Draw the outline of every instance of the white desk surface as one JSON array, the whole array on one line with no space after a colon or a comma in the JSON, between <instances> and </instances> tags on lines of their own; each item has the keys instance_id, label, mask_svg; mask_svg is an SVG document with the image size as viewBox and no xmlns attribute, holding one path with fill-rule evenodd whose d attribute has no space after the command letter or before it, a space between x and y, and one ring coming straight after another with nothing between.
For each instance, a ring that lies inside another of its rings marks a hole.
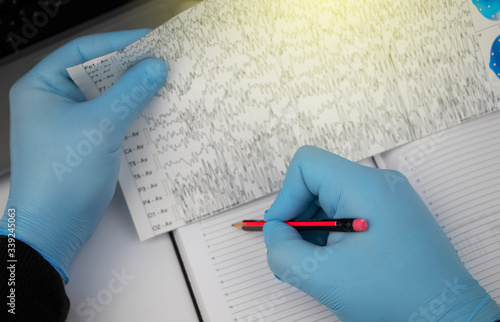
<instances>
[{"instance_id":1,"label":"white desk surface","mask_svg":"<svg viewBox=\"0 0 500 322\"><path fill-rule=\"evenodd\" d=\"M119 188L95 233L83 248L74 261L70 271L70 280L65 289L71 302L70 312L67 321L73 322L80 321L180 321L186 322L198 321L197 316L169 235L165 234L140 243L120 188ZM10 175L0 176L0 205L3 213L7 200L9 191ZM115 276L124 274L130 277L121 283ZM95 299L96 304L95 309L86 301Z\"/></svg>"}]
</instances>

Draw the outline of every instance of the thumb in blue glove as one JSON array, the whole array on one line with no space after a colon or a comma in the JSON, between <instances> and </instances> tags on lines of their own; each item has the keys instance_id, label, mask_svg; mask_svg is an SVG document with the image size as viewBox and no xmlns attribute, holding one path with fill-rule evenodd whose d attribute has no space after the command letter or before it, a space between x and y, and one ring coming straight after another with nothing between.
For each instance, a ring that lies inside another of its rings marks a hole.
<instances>
[{"instance_id":1,"label":"thumb in blue glove","mask_svg":"<svg viewBox=\"0 0 500 322\"><path fill-rule=\"evenodd\" d=\"M77 39L62 47L47 57L12 86L10 94L11 128L10 144L11 148L11 186L5 214L0 221L0 234L7 235L14 232L16 238L30 245L49 261L67 282L69 266L84 243L91 237L115 191L120 163L122 142L131 124L148 104L164 83L168 72L166 63L157 59L146 59L136 64L108 91L92 101L86 101L84 95L70 79L66 69L91 59L119 49L147 34L149 29L93 35ZM15 214L15 227L7 230L7 221L12 215L12 208Z\"/></svg>"},{"instance_id":2,"label":"thumb in blue glove","mask_svg":"<svg viewBox=\"0 0 500 322\"><path fill-rule=\"evenodd\" d=\"M281 191L265 216L264 236L268 252L268 265L278 277L305 292L333 311L342 321L492 321L500 316L500 309L497 305L464 267L451 243L404 176L394 171L386 171L362 166L318 148L307 146L299 149L290 163ZM326 245L321 247L322 238L314 239L308 236L312 243L304 240L296 230L282 221L297 219L305 220L311 218L362 218L368 221L368 231L358 233L330 233Z\"/></svg>"}]
</instances>

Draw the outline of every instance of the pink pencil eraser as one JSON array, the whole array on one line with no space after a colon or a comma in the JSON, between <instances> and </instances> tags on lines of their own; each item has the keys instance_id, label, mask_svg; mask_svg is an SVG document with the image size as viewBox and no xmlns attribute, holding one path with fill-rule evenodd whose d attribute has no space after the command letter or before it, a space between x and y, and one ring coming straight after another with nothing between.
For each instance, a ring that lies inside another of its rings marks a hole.
<instances>
[{"instance_id":1,"label":"pink pencil eraser","mask_svg":"<svg viewBox=\"0 0 500 322\"><path fill-rule=\"evenodd\" d=\"M355 219L353 222L353 229L358 232L366 231L367 229L367 224L366 220L362 219Z\"/></svg>"}]
</instances>

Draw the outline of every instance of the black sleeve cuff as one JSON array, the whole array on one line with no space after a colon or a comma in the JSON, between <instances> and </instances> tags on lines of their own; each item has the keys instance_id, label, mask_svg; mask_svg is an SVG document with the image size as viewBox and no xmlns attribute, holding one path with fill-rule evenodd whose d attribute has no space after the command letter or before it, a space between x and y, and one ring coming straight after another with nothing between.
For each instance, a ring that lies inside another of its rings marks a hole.
<instances>
[{"instance_id":1,"label":"black sleeve cuff","mask_svg":"<svg viewBox=\"0 0 500 322\"><path fill-rule=\"evenodd\" d=\"M70 303L64 288L64 283L60 275L39 253L23 242L18 240L14 241L15 247L9 246L9 240L8 236L0 235L0 294L1 298L0 321L65 321L68 314ZM15 252L7 250L15 248Z\"/></svg>"}]
</instances>

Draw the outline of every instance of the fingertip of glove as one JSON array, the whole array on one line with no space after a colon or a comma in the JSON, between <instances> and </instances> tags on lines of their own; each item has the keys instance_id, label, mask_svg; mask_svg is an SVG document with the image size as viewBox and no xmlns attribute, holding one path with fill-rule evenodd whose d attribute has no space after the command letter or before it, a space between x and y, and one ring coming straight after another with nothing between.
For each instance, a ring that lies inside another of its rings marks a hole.
<instances>
[{"instance_id":1,"label":"fingertip of glove","mask_svg":"<svg viewBox=\"0 0 500 322\"><path fill-rule=\"evenodd\" d=\"M150 28L140 28L138 29L134 29L122 31L124 33L137 33L137 37L138 39L143 37L150 33L150 32L154 30Z\"/></svg>"},{"instance_id":2,"label":"fingertip of glove","mask_svg":"<svg viewBox=\"0 0 500 322\"><path fill-rule=\"evenodd\" d=\"M263 227L264 242L265 242L267 248L269 248L269 242L273 235L274 235L273 232L275 229L278 223L277 221L266 221L266 222Z\"/></svg>"},{"instance_id":3,"label":"fingertip of glove","mask_svg":"<svg viewBox=\"0 0 500 322\"><path fill-rule=\"evenodd\" d=\"M270 220L272 221L266 221L266 222L263 227L263 231L264 235L268 234L278 226L280 222L275 220Z\"/></svg>"},{"instance_id":4,"label":"fingertip of glove","mask_svg":"<svg viewBox=\"0 0 500 322\"><path fill-rule=\"evenodd\" d=\"M277 217L273 214L276 212L272 210L272 205L271 208L267 209L264 213L264 218L263 216L264 221L268 222L272 221L276 221L278 219L274 218Z\"/></svg>"},{"instance_id":5,"label":"fingertip of glove","mask_svg":"<svg viewBox=\"0 0 500 322\"><path fill-rule=\"evenodd\" d=\"M148 77L156 82L160 84L164 83L167 77L170 70L170 66L164 61L160 59L156 58L147 58L142 62L147 65L144 67Z\"/></svg>"},{"instance_id":6,"label":"fingertip of glove","mask_svg":"<svg viewBox=\"0 0 500 322\"><path fill-rule=\"evenodd\" d=\"M264 238L265 243L268 248L276 244L289 241L298 239L302 239L296 230L292 227L282 221L274 220L266 222L263 228Z\"/></svg>"},{"instance_id":7,"label":"fingertip of glove","mask_svg":"<svg viewBox=\"0 0 500 322\"><path fill-rule=\"evenodd\" d=\"M276 210L280 208L276 204L280 202L279 201L275 201L271 207L265 211L264 215L264 219L266 222L269 221L281 221L282 218L278 215L279 209L278 211Z\"/></svg>"}]
</instances>

